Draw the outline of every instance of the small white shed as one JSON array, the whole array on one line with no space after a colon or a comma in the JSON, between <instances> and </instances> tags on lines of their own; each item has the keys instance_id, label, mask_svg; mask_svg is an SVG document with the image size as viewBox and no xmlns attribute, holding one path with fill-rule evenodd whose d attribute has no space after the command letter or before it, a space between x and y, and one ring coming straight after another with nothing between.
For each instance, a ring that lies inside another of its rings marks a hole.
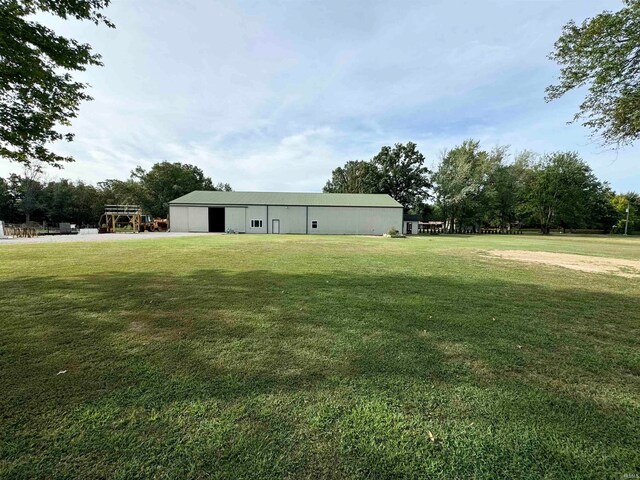
<instances>
[{"instance_id":1,"label":"small white shed","mask_svg":"<svg viewBox=\"0 0 640 480\"><path fill-rule=\"evenodd\" d=\"M403 226L402 233L406 235L419 234L419 226L420 216L411 214L403 214Z\"/></svg>"}]
</instances>

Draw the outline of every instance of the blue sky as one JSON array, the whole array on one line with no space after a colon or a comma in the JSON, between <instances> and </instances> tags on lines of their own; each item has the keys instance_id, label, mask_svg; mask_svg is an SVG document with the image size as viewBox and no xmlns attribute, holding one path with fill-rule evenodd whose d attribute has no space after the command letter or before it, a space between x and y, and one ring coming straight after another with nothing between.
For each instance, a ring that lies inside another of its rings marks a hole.
<instances>
[{"instance_id":1,"label":"blue sky","mask_svg":"<svg viewBox=\"0 0 640 480\"><path fill-rule=\"evenodd\" d=\"M94 101L84 104L73 126L76 142L57 145L56 150L74 155L77 161L60 172L50 170L48 175L96 182L105 178L125 178L137 164L147 168L162 159L199 165L214 181L227 181L237 190L321 191L333 168L349 160L371 158L383 145L414 140L431 165L435 165L441 152L467 138L480 139L485 148L510 144L513 153L527 148L541 153L558 150L576 150L603 180L608 180L616 190L640 190L640 145L615 151L603 149L581 125L567 125L581 100L580 91L547 105L543 89L557 77L558 67L546 58L565 23L572 18L580 20L606 9L618 10L620 0L513 0L393 2L351 1L249 1L155 0L151 2L115 0L106 13L118 26L113 30L84 23L46 18L46 23L58 31L93 45L106 64L79 75L90 84ZM20 170L15 164L1 163L0 174Z\"/></svg>"}]
</instances>

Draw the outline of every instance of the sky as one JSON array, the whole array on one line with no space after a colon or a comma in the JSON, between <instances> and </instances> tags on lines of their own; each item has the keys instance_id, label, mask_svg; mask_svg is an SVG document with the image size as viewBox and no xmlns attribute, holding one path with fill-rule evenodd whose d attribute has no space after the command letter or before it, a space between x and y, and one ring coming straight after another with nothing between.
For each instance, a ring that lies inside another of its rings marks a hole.
<instances>
[{"instance_id":1,"label":"sky","mask_svg":"<svg viewBox=\"0 0 640 480\"><path fill-rule=\"evenodd\" d=\"M621 8L621 0L440 0L408 1L280 0L250 1L156 0L149 2L114 0L105 13L117 25L115 30L85 22L39 17L58 32L88 43L103 57L104 67L92 67L76 77L90 84L93 101L83 104L71 130L76 134L74 143L55 143L55 152L73 155L77 161L61 170L48 169L48 177L79 179L93 183L108 178L125 179L137 165L147 168L162 160L195 164L216 182L229 182L235 190L274 191L320 191L334 168L349 160L370 159L384 146L412 140L426 157L428 166L435 167L442 152L469 138L479 139L484 149L507 144L513 153L526 149L541 153L563 150L577 151L601 180L609 181L616 191L640 190L640 144L616 150L604 148L579 124L568 125L585 92L573 92L551 103L544 102L544 89L556 79L560 68L546 57L566 22ZM5 160L0 163L0 176L21 170Z\"/></svg>"}]
</instances>

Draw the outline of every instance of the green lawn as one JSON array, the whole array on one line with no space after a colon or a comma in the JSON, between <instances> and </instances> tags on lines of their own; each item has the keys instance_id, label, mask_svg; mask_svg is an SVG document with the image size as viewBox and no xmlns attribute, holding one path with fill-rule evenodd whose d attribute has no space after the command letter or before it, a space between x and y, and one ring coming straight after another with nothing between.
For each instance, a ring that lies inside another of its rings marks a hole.
<instances>
[{"instance_id":1,"label":"green lawn","mask_svg":"<svg viewBox=\"0 0 640 480\"><path fill-rule=\"evenodd\" d=\"M640 473L640 280L490 258L482 253L491 249L527 249L640 260L640 238L501 236L448 236L401 239L342 237L237 235L119 242L0 246L0 477L7 478L548 478L617 478Z\"/></svg>"}]
</instances>

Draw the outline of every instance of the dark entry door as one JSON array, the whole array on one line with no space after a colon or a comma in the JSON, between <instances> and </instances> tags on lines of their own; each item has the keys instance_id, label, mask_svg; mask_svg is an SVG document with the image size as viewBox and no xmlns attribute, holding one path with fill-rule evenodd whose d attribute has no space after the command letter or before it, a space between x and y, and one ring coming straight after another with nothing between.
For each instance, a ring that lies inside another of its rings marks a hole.
<instances>
[{"instance_id":1,"label":"dark entry door","mask_svg":"<svg viewBox=\"0 0 640 480\"><path fill-rule=\"evenodd\" d=\"M406 233L408 234L412 234L412 223L410 222L408 222L406 228Z\"/></svg>"},{"instance_id":2,"label":"dark entry door","mask_svg":"<svg viewBox=\"0 0 640 480\"><path fill-rule=\"evenodd\" d=\"M215 208L211 207L208 209L209 225L209 232L225 232L225 208Z\"/></svg>"}]
</instances>

